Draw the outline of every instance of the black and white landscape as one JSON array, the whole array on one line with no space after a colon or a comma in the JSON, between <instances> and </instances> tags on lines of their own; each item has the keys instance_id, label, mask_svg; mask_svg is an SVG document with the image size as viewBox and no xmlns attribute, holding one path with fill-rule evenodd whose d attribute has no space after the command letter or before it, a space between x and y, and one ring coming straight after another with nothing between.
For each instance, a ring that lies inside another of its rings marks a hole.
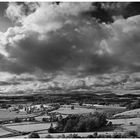
<instances>
[{"instance_id":1,"label":"black and white landscape","mask_svg":"<svg viewBox=\"0 0 140 140\"><path fill-rule=\"evenodd\" d=\"M140 2L9 2L0 2L0 138L140 138L140 7Z\"/></svg>"}]
</instances>

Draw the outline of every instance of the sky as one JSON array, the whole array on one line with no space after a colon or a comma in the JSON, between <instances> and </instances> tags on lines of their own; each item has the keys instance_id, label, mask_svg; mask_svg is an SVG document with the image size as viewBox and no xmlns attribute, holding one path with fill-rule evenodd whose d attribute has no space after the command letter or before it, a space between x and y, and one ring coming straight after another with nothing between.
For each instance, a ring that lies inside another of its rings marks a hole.
<instances>
[{"instance_id":1,"label":"sky","mask_svg":"<svg viewBox=\"0 0 140 140\"><path fill-rule=\"evenodd\" d=\"M132 77L136 74L139 78L140 64L140 12L139 8L140 4L139 2L79 2L75 3L69 2L30 2L32 3L24 2L10 2L12 3L4 2L0 2L0 75L1 79L0 88L0 92L21 91L26 91L26 87L29 91L38 90L41 86L41 90L54 87L59 85L64 86L64 81L70 84L81 77L88 83L92 80L93 85L96 85L97 81L101 84L100 75L106 80L106 74L111 81L118 81L117 75L123 74L121 81L127 80L135 82ZM83 85L83 82L79 83ZM114 75L115 79L112 75ZM91 77L93 78L86 78Z\"/></svg>"}]
</instances>

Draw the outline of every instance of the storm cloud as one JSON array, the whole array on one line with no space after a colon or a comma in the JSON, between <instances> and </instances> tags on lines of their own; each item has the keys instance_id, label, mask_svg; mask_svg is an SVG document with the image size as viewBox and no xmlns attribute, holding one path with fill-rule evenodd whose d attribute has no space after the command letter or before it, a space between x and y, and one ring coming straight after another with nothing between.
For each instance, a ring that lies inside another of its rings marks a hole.
<instances>
[{"instance_id":1,"label":"storm cloud","mask_svg":"<svg viewBox=\"0 0 140 140\"><path fill-rule=\"evenodd\" d=\"M9 71L15 73L22 73L27 72L32 73L38 70L41 70L45 72L66 72L74 74L81 73L101 73L112 72L120 70L135 71L139 71L140 67L139 57L140 47L140 15L129 17L127 18L123 17L123 8L126 8L130 3L117 4L113 4L110 6L102 3L100 7L106 11L111 13L112 22L104 22L103 20L99 22L98 18L93 15L99 10L96 3L87 3L58 3L60 4L52 3L26 3L22 4L14 3L10 3L6 11L7 16L13 21L15 22L15 27L11 27L4 33L0 33L0 46L2 58L1 59L1 71ZM112 11L114 8L119 9L119 13L112 14ZM87 14L90 10L93 13L91 17Z\"/></svg>"}]
</instances>

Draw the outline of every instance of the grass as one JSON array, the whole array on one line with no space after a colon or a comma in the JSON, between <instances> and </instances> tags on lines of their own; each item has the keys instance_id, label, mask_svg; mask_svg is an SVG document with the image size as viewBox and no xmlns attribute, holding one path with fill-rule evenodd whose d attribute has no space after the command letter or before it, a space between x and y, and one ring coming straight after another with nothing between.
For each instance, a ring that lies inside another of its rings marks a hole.
<instances>
[{"instance_id":1,"label":"grass","mask_svg":"<svg viewBox=\"0 0 140 140\"><path fill-rule=\"evenodd\" d=\"M13 119L17 117L19 118L28 117L35 116L32 114L26 114L26 112L21 112L17 113L16 111L9 112L11 111L4 109L0 109L0 120L8 120Z\"/></svg>"},{"instance_id":2,"label":"grass","mask_svg":"<svg viewBox=\"0 0 140 140\"><path fill-rule=\"evenodd\" d=\"M57 110L51 112L57 113L69 115L70 114L85 114L97 112L96 111L95 109L79 108L73 108L75 109L67 108L62 108L64 107L60 108Z\"/></svg>"},{"instance_id":3,"label":"grass","mask_svg":"<svg viewBox=\"0 0 140 140\"><path fill-rule=\"evenodd\" d=\"M0 129L0 136L8 134L12 133L11 132L4 130L1 128Z\"/></svg>"},{"instance_id":4,"label":"grass","mask_svg":"<svg viewBox=\"0 0 140 140\"><path fill-rule=\"evenodd\" d=\"M140 124L140 118L132 118L128 119L113 119L108 121L110 121L114 124L119 124L130 125L131 121L134 125L136 125Z\"/></svg>"},{"instance_id":5,"label":"grass","mask_svg":"<svg viewBox=\"0 0 140 140\"><path fill-rule=\"evenodd\" d=\"M116 129L117 130L121 132L122 131L136 131L138 126L140 126L140 118L127 118L129 119L125 118L127 119L116 119L108 120L112 122L112 124L117 126Z\"/></svg>"},{"instance_id":6,"label":"grass","mask_svg":"<svg viewBox=\"0 0 140 140\"><path fill-rule=\"evenodd\" d=\"M5 126L8 128L22 132L28 132L40 130L48 129L50 127L51 123L38 123L34 124L30 124L26 125L28 124L22 125L18 124L20 125L11 125ZM55 122L54 125L55 127Z\"/></svg>"},{"instance_id":7,"label":"grass","mask_svg":"<svg viewBox=\"0 0 140 140\"><path fill-rule=\"evenodd\" d=\"M119 113L115 115L114 116L114 117L121 116L126 116L124 115L129 116L140 115L140 109L133 109L135 110L124 111L126 112Z\"/></svg>"}]
</instances>

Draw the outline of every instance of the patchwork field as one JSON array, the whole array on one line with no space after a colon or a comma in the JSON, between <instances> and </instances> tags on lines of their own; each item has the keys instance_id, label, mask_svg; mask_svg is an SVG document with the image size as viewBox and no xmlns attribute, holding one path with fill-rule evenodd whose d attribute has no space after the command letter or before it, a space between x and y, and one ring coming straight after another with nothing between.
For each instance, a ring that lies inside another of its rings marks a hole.
<instances>
[{"instance_id":1,"label":"patchwork field","mask_svg":"<svg viewBox=\"0 0 140 140\"><path fill-rule=\"evenodd\" d=\"M133 123L133 125L138 124L139 126L140 122L140 118L132 118L128 119L113 119L108 121L110 121L114 124L119 124L130 125L130 123Z\"/></svg>"},{"instance_id":2,"label":"patchwork field","mask_svg":"<svg viewBox=\"0 0 140 140\"><path fill-rule=\"evenodd\" d=\"M46 128L46 130L50 127L51 123L36 123L32 124L27 124L19 125L21 124L17 125L7 125L6 127L8 128L22 132L28 132L41 130L45 130ZM57 125L55 123L54 122L53 126Z\"/></svg>"},{"instance_id":3,"label":"patchwork field","mask_svg":"<svg viewBox=\"0 0 140 140\"><path fill-rule=\"evenodd\" d=\"M8 134L12 133L1 128L0 129L0 136Z\"/></svg>"},{"instance_id":4,"label":"patchwork field","mask_svg":"<svg viewBox=\"0 0 140 140\"><path fill-rule=\"evenodd\" d=\"M135 109L133 110L127 111L120 113L119 113L115 115L114 116L114 117L121 116L126 116L124 115L129 116L140 115L140 109Z\"/></svg>"},{"instance_id":5,"label":"patchwork field","mask_svg":"<svg viewBox=\"0 0 140 140\"><path fill-rule=\"evenodd\" d=\"M85 114L92 113L96 112L96 109L92 109L82 108L73 108L75 109L67 108L58 108L60 109L50 112L53 113L66 114L66 115L73 114Z\"/></svg>"},{"instance_id":6,"label":"patchwork field","mask_svg":"<svg viewBox=\"0 0 140 140\"><path fill-rule=\"evenodd\" d=\"M108 120L112 122L112 124L117 125L119 126L117 127L116 130L121 131L136 131L137 129L140 125L140 118L130 118L126 119L116 119Z\"/></svg>"},{"instance_id":7,"label":"patchwork field","mask_svg":"<svg viewBox=\"0 0 140 140\"><path fill-rule=\"evenodd\" d=\"M9 112L11 111L4 109L0 109L0 120L8 120L13 119L17 117L19 118L26 117L31 117L35 115L32 114L26 114L26 112L21 112L17 113L16 111Z\"/></svg>"},{"instance_id":8,"label":"patchwork field","mask_svg":"<svg viewBox=\"0 0 140 140\"><path fill-rule=\"evenodd\" d=\"M113 109L118 110L125 110L127 108L125 107L116 106L110 105L111 106L103 105L95 105L93 106L97 109L110 110L115 110Z\"/></svg>"}]
</instances>

